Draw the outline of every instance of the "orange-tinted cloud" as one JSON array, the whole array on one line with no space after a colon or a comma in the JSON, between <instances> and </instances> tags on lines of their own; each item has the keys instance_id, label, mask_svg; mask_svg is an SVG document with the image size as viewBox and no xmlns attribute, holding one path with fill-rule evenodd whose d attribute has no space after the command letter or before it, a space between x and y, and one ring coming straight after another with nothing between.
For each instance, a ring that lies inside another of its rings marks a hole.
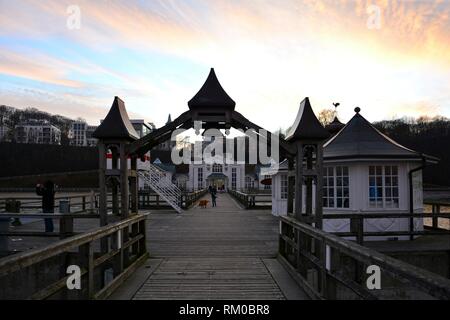
<instances>
[{"instance_id":1,"label":"orange-tinted cloud","mask_svg":"<svg viewBox=\"0 0 450 320\"><path fill-rule=\"evenodd\" d=\"M78 81L68 79L67 73L70 69L70 65L62 61L46 57L40 57L40 59L36 56L32 57L5 50L0 51L0 73L12 76L21 77L46 83L65 86L69 87L78 88L82 86L82 83Z\"/></svg>"},{"instance_id":2,"label":"orange-tinted cloud","mask_svg":"<svg viewBox=\"0 0 450 320\"><path fill-rule=\"evenodd\" d=\"M276 116L283 127L291 118L285 114L295 114L298 103L304 96L310 96L319 110L336 99L347 102L350 110L357 104L374 111L373 116L388 115L393 107L402 110L402 103L413 105L430 100L429 109L434 103L432 94L450 87L450 40L449 3L445 1L310 0L268 1L233 1L225 0L189 2L190 6L184 1L154 1L145 3L134 1L76 1L81 11L81 30L68 30L66 26L67 8L74 1L56 1L21 0L0 3L0 35L49 40L62 38L113 56L115 49L126 48L140 53L144 63L151 64L146 58L146 53L157 51L170 56L175 55L204 66L205 70L211 66L216 66L221 82L245 113L256 113L261 118L273 111L274 105L280 112ZM159 104L155 108L165 108L168 100L164 96L170 95L171 102L185 104L184 99L188 99L190 90L194 94L204 79L198 79L198 84L187 83L181 90L175 85L170 93L162 84L104 69L94 63L78 66L93 73L106 73L119 80L124 86L111 89L126 92L132 100L152 93ZM77 86L66 71L75 68L76 64L53 68L51 59L43 63L50 68L47 75L39 60L39 66L30 55L24 62L19 56L13 66L3 65L3 72L22 76L50 83ZM372 4L380 9L380 30L367 27L370 14L367 10ZM427 112L425 108L414 108L418 112Z\"/></svg>"}]
</instances>

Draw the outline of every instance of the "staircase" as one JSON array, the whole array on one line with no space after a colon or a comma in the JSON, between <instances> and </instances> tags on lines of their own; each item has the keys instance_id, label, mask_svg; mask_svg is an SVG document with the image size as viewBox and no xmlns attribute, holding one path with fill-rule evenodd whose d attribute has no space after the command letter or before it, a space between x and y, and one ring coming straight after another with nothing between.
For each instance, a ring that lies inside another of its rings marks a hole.
<instances>
[{"instance_id":1,"label":"staircase","mask_svg":"<svg viewBox=\"0 0 450 320\"><path fill-rule=\"evenodd\" d=\"M150 171L142 170L138 171L139 177L145 181L149 186L171 206L179 213L182 213L183 211L180 206L181 194L181 190L167 178L161 170L154 165L150 163Z\"/></svg>"}]
</instances>

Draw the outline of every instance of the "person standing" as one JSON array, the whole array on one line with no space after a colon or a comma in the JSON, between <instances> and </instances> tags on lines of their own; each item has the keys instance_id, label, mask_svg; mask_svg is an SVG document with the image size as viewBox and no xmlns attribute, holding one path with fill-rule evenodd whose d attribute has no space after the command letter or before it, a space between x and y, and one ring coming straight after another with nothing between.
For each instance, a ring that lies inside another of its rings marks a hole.
<instances>
[{"instance_id":1,"label":"person standing","mask_svg":"<svg viewBox=\"0 0 450 320\"><path fill-rule=\"evenodd\" d=\"M211 193L212 201L212 206L215 207L217 206L216 202L217 196L217 190L215 186L212 189Z\"/></svg>"},{"instance_id":2,"label":"person standing","mask_svg":"<svg viewBox=\"0 0 450 320\"><path fill-rule=\"evenodd\" d=\"M56 191L55 190L55 185L52 181L48 180L43 185L39 183L36 187L36 191L37 195L42 196L42 209L43 213L54 213L54 200ZM53 218L45 218L45 232L54 232Z\"/></svg>"}]
</instances>

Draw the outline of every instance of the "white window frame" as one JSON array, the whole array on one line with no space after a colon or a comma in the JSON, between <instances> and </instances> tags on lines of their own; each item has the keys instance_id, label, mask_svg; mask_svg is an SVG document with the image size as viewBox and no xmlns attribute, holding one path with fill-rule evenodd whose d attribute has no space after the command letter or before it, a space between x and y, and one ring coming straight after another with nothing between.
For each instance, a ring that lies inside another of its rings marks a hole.
<instances>
[{"instance_id":1,"label":"white window frame","mask_svg":"<svg viewBox=\"0 0 450 320\"><path fill-rule=\"evenodd\" d=\"M253 189L254 187L254 181L250 176L246 176L245 179L245 189L248 190Z\"/></svg>"},{"instance_id":2,"label":"white window frame","mask_svg":"<svg viewBox=\"0 0 450 320\"><path fill-rule=\"evenodd\" d=\"M282 199L283 200L288 198L288 175L286 174L281 174L280 177L280 199Z\"/></svg>"},{"instance_id":3,"label":"white window frame","mask_svg":"<svg viewBox=\"0 0 450 320\"><path fill-rule=\"evenodd\" d=\"M197 171L197 177L198 187L199 189L203 189L203 168L201 167L199 167Z\"/></svg>"},{"instance_id":4,"label":"white window frame","mask_svg":"<svg viewBox=\"0 0 450 320\"><path fill-rule=\"evenodd\" d=\"M264 190L271 190L271 185L264 185ZM269 179L272 177L269 175L264 175L264 179Z\"/></svg>"},{"instance_id":5,"label":"white window frame","mask_svg":"<svg viewBox=\"0 0 450 320\"><path fill-rule=\"evenodd\" d=\"M332 209L350 209L350 171L348 166L340 166L325 166L323 174L323 193L322 198L323 208ZM347 185L343 182L347 179ZM339 201L341 204L337 205Z\"/></svg>"},{"instance_id":6,"label":"white window frame","mask_svg":"<svg viewBox=\"0 0 450 320\"><path fill-rule=\"evenodd\" d=\"M368 167L368 207L371 209L400 209L399 171L399 165L375 165ZM372 189L381 191L381 196L371 196ZM371 185L372 180L376 184Z\"/></svg>"},{"instance_id":7,"label":"white window frame","mask_svg":"<svg viewBox=\"0 0 450 320\"><path fill-rule=\"evenodd\" d=\"M232 190L236 190L237 186L237 168L232 168Z\"/></svg>"}]
</instances>

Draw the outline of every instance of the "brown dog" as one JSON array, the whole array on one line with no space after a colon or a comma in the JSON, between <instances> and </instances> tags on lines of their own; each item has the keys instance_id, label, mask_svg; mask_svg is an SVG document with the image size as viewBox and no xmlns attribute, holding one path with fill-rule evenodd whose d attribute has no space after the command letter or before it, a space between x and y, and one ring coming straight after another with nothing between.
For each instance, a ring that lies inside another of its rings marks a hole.
<instances>
[{"instance_id":1,"label":"brown dog","mask_svg":"<svg viewBox=\"0 0 450 320\"><path fill-rule=\"evenodd\" d=\"M201 208L206 208L209 201L207 200L200 200L199 205Z\"/></svg>"}]
</instances>

